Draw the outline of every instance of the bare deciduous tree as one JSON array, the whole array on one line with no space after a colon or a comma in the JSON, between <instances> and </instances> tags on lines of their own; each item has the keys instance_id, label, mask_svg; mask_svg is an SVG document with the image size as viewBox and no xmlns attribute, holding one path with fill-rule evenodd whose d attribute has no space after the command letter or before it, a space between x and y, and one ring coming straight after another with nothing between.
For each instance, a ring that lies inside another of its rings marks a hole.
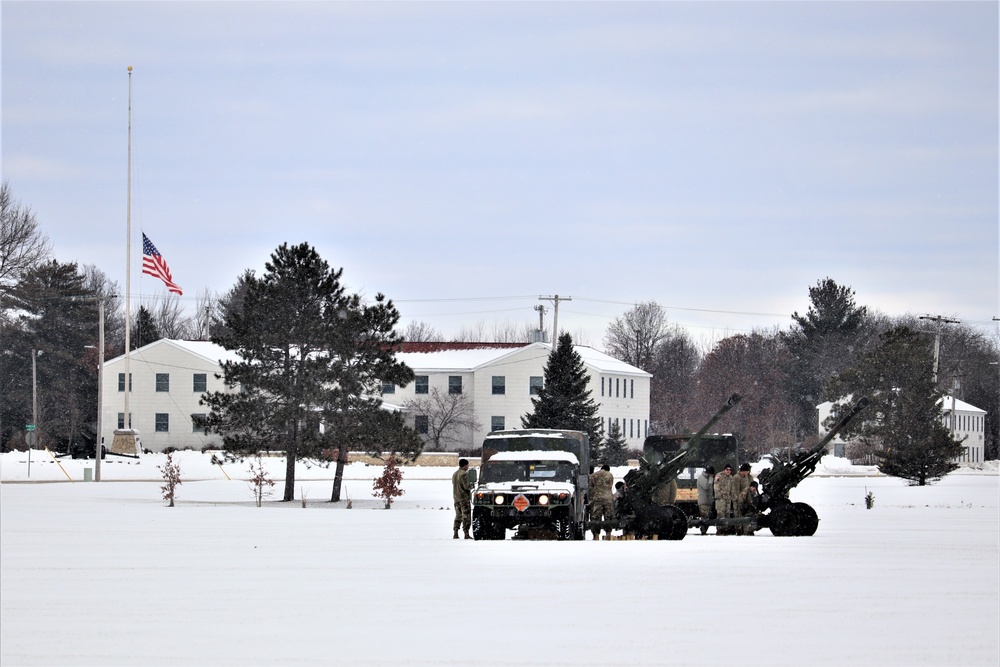
<instances>
[{"instance_id":1,"label":"bare deciduous tree","mask_svg":"<svg viewBox=\"0 0 1000 667\"><path fill-rule=\"evenodd\" d=\"M670 334L666 312L656 301L638 304L622 316L613 321L605 334L604 345L608 354L620 360L647 371L651 372L657 346Z\"/></svg>"},{"instance_id":2,"label":"bare deciduous tree","mask_svg":"<svg viewBox=\"0 0 1000 667\"><path fill-rule=\"evenodd\" d=\"M184 339L196 337L194 333L191 318L184 314L179 298L173 295L158 299L157 304L152 307L147 307L152 314L157 327L162 337L170 339Z\"/></svg>"},{"instance_id":3,"label":"bare deciduous tree","mask_svg":"<svg viewBox=\"0 0 1000 667\"><path fill-rule=\"evenodd\" d=\"M526 343L532 341L532 332L536 330L532 324L519 324L507 321L503 322L494 322L490 325L480 321L473 325L463 327L456 338L456 342L488 342L511 343Z\"/></svg>"},{"instance_id":4,"label":"bare deciduous tree","mask_svg":"<svg viewBox=\"0 0 1000 667\"><path fill-rule=\"evenodd\" d=\"M436 389L432 389L428 396L405 401L404 406L414 414L427 417L428 431L425 437L430 445L430 449L442 450L445 445L460 447L466 446L470 439L470 433L481 427L475 419L473 400L467 395L443 393Z\"/></svg>"},{"instance_id":5,"label":"bare deciduous tree","mask_svg":"<svg viewBox=\"0 0 1000 667\"><path fill-rule=\"evenodd\" d=\"M24 272L50 258L51 251L47 237L39 229L34 213L14 199L8 182L4 181L0 187L0 294L7 293Z\"/></svg>"},{"instance_id":6,"label":"bare deciduous tree","mask_svg":"<svg viewBox=\"0 0 1000 667\"><path fill-rule=\"evenodd\" d=\"M436 329L427 323L419 321L411 321L402 332L403 339L408 342L438 342L444 340L444 336Z\"/></svg>"}]
</instances>

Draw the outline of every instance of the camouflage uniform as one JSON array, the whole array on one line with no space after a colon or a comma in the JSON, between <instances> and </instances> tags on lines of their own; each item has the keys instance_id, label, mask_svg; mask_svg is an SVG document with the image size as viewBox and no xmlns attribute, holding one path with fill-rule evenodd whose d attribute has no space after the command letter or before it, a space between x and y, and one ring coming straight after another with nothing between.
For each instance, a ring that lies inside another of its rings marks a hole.
<instances>
[{"instance_id":1,"label":"camouflage uniform","mask_svg":"<svg viewBox=\"0 0 1000 667\"><path fill-rule=\"evenodd\" d=\"M453 537L458 538L458 529L463 528L465 539L470 537L469 530L471 526L471 486L468 475L468 467L460 467L452 476L453 498L455 508L454 531Z\"/></svg>"},{"instance_id":2,"label":"camouflage uniform","mask_svg":"<svg viewBox=\"0 0 1000 667\"><path fill-rule=\"evenodd\" d=\"M716 508L718 518L731 518L735 516L735 503L736 499L735 490L735 481L734 476L725 470L716 476L714 487ZM728 534L732 534L732 529L719 526L717 526L716 534L721 535Z\"/></svg>"},{"instance_id":3,"label":"camouflage uniform","mask_svg":"<svg viewBox=\"0 0 1000 667\"><path fill-rule=\"evenodd\" d=\"M739 494L737 506L739 516L744 517L756 516L759 513L758 505L759 501L759 493L756 485L748 484L747 489ZM742 527L742 534L747 535L754 535L751 525Z\"/></svg>"},{"instance_id":4,"label":"camouflage uniform","mask_svg":"<svg viewBox=\"0 0 1000 667\"><path fill-rule=\"evenodd\" d=\"M751 482L754 481L748 470L742 470L733 476L733 517L743 517L752 515L754 511L744 509L744 504L749 491ZM744 527L740 526L735 528L733 532L737 534L753 534L747 532Z\"/></svg>"},{"instance_id":5,"label":"camouflage uniform","mask_svg":"<svg viewBox=\"0 0 1000 667\"><path fill-rule=\"evenodd\" d=\"M591 474L589 482L590 516L591 520L612 520L614 516L614 505L613 492L614 478L611 472L603 468ZM600 531L594 529L593 534L596 540ZM611 529L605 529L606 535L611 536Z\"/></svg>"},{"instance_id":6,"label":"camouflage uniform","mask_svg":"<svg viewBox=\"0 0 1000 667\"><path fill-rule=\"evenodd\" d=\"M667 483L657 487L652 495L652 501L657 505L661 506L672 505L675 503L678 489L676 478Z\"/></svg>"}]
</instances>

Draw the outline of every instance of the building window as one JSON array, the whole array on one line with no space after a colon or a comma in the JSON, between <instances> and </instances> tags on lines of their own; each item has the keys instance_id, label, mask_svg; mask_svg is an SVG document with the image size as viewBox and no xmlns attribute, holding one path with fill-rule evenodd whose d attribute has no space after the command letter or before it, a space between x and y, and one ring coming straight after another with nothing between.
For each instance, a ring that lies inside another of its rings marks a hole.
<instances>
[{"instance_id":1,"label":"building window","mask_svg":"<svg viewBox=\"0 0 1000 667\"><path fill-rule=\"evenodd\" d=\"M425 375L416 375L415 378L415 394L429 394L429 376Z\"/></svg>"},{"instance_id":2,"label":"building window","mask_svg":"<svg viewBox=\"0 0 1000 667\"><path fill-rule=\"evenodd\" d=\"M501 431L505 429L505 416L491 416L491 431Z\"/></svg>"},{"instance_id":3,"label":"building window","mask_svg":"<svg viewBox=\"0 0 1000 667\"><path fill-rule=\"evenodd\" d=\"M601 397L605 396L605 379L602 375L601 380Z\"/></svg>"},{"instance_id":4,"label":"building window","mask_svg":"<svg viewBox=\"0 0 1000 667\"><path fill-rule=\"evenodd\" d=\"M169 432L169 413L155 413L155 432L162 433Z\"/></svg>"},{"instance_id":5,"label":"building window","mask_svg":"<svg viewBox=\"0 0 1000 667\"><path fill-rule=\"evenodd\" d=\"M615 396L616 398L620 397L620 380L619 378L615 378Z\"/></svg>"},{"instance_id":6,"label":"building window","mask_svg":"<svg viewBox=\"0 0 1000 667\"><path fill-rule=\"evenodd\" d=\"M118 373L118 392L125 392L125 373ZM132 392L132 375L130 372L129 377L129 391Z\"/></svg>"},{"instance_id":7,"label":"building window","mask_svg":"<svg viewBox=\"0 0 1000 667\"><path fill-rule=\"evenodd\" d=\"M492 395L505 395L505 376L492 376Z\"/></svg>"},{"instance_id":8,"label":"building window","mask_svg":"<svg viewBox=\"0 0 1000 667\"><path fill-rule=\"evenodd\" d=\"M634 400L634 379L633 379L631 380L630 381L630 398Z\"/></svg>"},{"instance_id":9,"label":"building window","mask_svg":"<svg viewBox=\"0 0 1000 667\"><path fill-rule=\"evenodd\" d=\"M192 426L192 433L203 433L207 435L207 428L206 421L208 416L204 413L191 414Z\"/></svg>"},{"instance_id":10,"label":"building window","mask_svg":"<svg viewBox=\"0 0 1000 667\"><path fill-rule=\"evenodd\" d=\"M395 394L395 384L390 382L382 382L382 395L388 395Z\"/></svg>"},{"instance_id":11,"label":"building window","mask_svg":"<svg viewBox=\"0 0 1000 667\"><path fill-rule=\"evenodd\" d=\"M462 394L462 376L449 376L448 381L448 394Z\"/></svg>"},{"instance_id":12,"label":"building window","mask_svg":"<svg viewBox=\"0 0 1000 667\"><path fill-rule=\"evenodd\" d=\"M169 392L169 373L155 373L155 392Z\"/></svg>"},{"instance_id":13,"label":"building window","mask_svg":"<svg viewBox=\"0 0 1000 667\"><path fill-rule=\"evenodd\" d=\"M529 395L538 395L543 386L543 376L530 376L529 381Z\"/></svg>"},{"instance_id":14,"label":"building window","mask_svg":"<svg viewBox=\"0 0 1000 667\"><path fill-rule=\"evenodd\" d=\"M125 428L124 421L124 413L117 413L117 428L120 430ZM130 412L129 427L131 429L131 414Z\"/></svg>"},{"instance_id":15,"label":"building window","mask_svg":"<svg viewBox=\"0 0 1000 667\"><path fill-rule=\"evenodd\" d=\"M429 431L429 419L427 415L416 415L414 418L414 428L417 433L426 435Z\"/></svg>"},{"instance_id":16,"label":"building window","mask_svg":"<svg viewBox=\"0 0 1000 667\"><path fill-rule=\"evenodd\" d=\"M193 376L193 392L198 393L202 393L207 392L207 374L203 373L195 373Z\"/></svg>"}]
</instances>

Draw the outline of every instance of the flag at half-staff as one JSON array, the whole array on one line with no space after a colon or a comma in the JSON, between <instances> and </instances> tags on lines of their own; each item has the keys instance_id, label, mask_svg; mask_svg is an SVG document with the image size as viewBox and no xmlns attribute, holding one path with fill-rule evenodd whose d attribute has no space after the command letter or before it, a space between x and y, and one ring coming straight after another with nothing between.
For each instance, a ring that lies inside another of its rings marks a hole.
<instances>
[{"instance_id":1,"label":"flag at half-staff","mask_svg":"<svg viewBox=\"0 0 1000 667\"><path fill-rule=\"evenodd\" d=\"M142 273L147 274L160 279L164 282L169 291L181 295L182 291L181 287L174 283L172 277L170 270L166 262L153 244L143 232L143 252Z\"/></svg>"}]
</instances>

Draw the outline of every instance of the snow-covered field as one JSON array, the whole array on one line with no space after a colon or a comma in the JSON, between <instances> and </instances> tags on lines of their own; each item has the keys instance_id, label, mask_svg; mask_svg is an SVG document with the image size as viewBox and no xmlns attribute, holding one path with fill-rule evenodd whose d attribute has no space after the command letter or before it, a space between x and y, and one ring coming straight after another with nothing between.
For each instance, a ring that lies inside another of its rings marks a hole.
<instances>
[{"instance_id":1,"label":"snow-covered field","mask_svg":"<svg viewBox=\"0 0 1000 667\"><path fill-rule=\"evenodd\" d=\"M553 665L578 666L630 665L997 665L1000 661L1000 483L996 467L955 472L936 486L918 488L829 457L792 495L815 506L822 522L812 538L774 538L765 530L752 537L703 537L693 530L683 542L480 542L451 539L450 468L404 468L403 495L388 512L371 495L371 480L381 468L350 465L346 484L354 510L328 503L332 470L299 467L295 501L255 507L244 466L211 466L210 457L193 451L176 454L183 476L175 508L167 508L160 494L162 455L104 461L101 484L81 482L94 461L60 460L63 470L44 453L33 452L30 480L28 484L24 452L0 455L0 665L21 665ZM268 459L276 479L284 467L281 459ZM865 510L865 492L874 493L875 509Z\"/></svg>"}]
</instances>

